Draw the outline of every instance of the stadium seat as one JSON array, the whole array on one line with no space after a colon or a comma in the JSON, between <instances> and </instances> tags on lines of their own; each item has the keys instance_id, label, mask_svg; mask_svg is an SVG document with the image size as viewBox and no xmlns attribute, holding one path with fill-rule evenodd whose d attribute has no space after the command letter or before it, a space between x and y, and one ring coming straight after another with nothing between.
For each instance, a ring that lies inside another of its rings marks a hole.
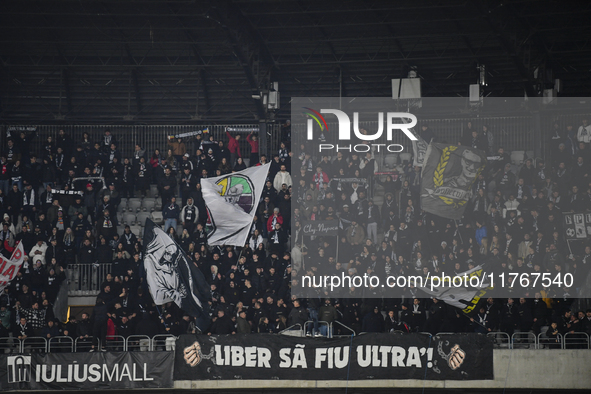
<instances>
[{"instance_id":1,"label":"stadium seat","mask_svg":"<svg viewBox=\"0 0 591 394\"><path fill-rule=\"evenodd\" d=\"M119 206L124 205L122 206L127 206L128 200L127 198L122 198L121 197Z\"/></svg>"},{"instance_id":2,"label":"stadium seat","mask_svg":"<svg viewBox=\"0 0 591 394\"><path fill-rule=\"evenodd\" d=\"M129 226L132 233L139 237L143 236L142 227L138 225Z\"/></svg>"},{"instance_id":3,"label":"stadium seat","mask_svg":"<svg viewBox=\"0 0 591 394\"><path fill-rule=\"evenodd\" d=\"M136 214L131 212L126 212L128 213L123 213L123 223L124 223L131 226L132 225L136 222Z\"/></svg>"},{"instance_id":4,"label":"stadium seat","mask_svg":"<svg viewBox=\"0 0 591 394\"><path fill-rule=\"evenodd\" d=\"M157 185L151 183L149 193L150 197L154 198L158 197L158 190Z\"/></svg>"},{"instance_id":5,"label":"stadium seat","mask_svg":"<svg viewBox=\"0 0 591 394\"><path fill-rule=\"evenodd\" d=\"M140 210L142 203L142 201L138 198L130 198L128 202L128 209L130 212L134 212L134 213Z\"/></svg>"},{"instance_id":6,"label":"stadium seat","mask_svg":"<svg viewBox=\"0 0 591 394\"><path fill-rule=\"evenodd\" d=\"M136 222L143 226L148 218L151 218L151 213L149 212L139 212L136 217Z\"/></svg>"},{"instance_id":7,"label":"stadium seat","mask_svg":"<svg viewBox=\"0 0 591 394\"><path fill-rule=\"evenodd\" d=\"M142 210L145 211L152 212L150 211L154 210L155 204L156 204L155 199L146 197L148 198L144 198L142 202Z\"/></svg>"},{"instance_id":8,"label":"stadium seat","mask_svg":"<svg viewBox=\"0 0 591 394\"><path fill-rule=\"evenodd\" d=\"M121 212L117 212L116 216L119 223L123 223L123 213Z\"/></svg>"},{"instance_id":9,"label":"stadium seat","mask_svg":"<svg viewBox=\"0 0 591 394\"><path fill-rule=\"evenodd\" d=\"M387 154L384 158L384 163L385 167L389 169L393 169L395 168L397 163L398 163L398 155L396 154Z\"/></svg>"},{"instance_id":10,"label":"stadium seat","mask_svg":"<svg viewBox=\"0 0 591 394\"><path fill-rule=\"evenodd\" d=\"M120 213L122 213L126 211L127 209L127 204L121 203L120 203L117 208L117 212Z\"/></svg>"},{"instance_id":11,"label":"stadium seat","mask_svg":"<svg viewBox=\"0 0 591 394\"><path fill-rule=\"evenodd\" d=\"M511 158L511 163L515 165L520 165L524 163L525 159L525 151L512 151L510 156Z\"/></svg>"},{"instance_id":12,"label":"stadium seat","mask_svg":"<svg viewBox=\"0 0 591 394\"><path fill-rule=\"evenodd\" d=\"M161 210L162 208L162 201L161 197L157 197L156 199L155 197L155 205L154 209L157 210Z\"/></svg>"},{"instance_id":13,"label":"stadium seat","mask_svg":"<svg viewBox=\"0 0 591 394\"><path fill-rule=\"evenodd\" d=\"M406 161L406 162L410 162L412 156L411 153L401 153L399 157L400 157L400 162L403 163Z\"/></svg>"},{"instance_id":14,"label":"stadium seat","mask_svg":"<svg viewBox=\"0 0 591 394\"><path fill-rule=\"evenodd\" d=\"M164 220L163 215L161 211L153 211L151 214L151 219L157 224L163 224L164 222Z\"/></svg>"}]
</instances>

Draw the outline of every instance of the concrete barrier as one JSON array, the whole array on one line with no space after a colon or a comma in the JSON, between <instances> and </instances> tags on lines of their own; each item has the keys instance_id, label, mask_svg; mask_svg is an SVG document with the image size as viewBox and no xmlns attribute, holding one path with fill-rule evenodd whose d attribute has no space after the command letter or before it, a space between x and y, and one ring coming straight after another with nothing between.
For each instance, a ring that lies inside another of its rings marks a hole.
<instances>
[{"instance_id":1,"label":"concrete barrier","mask_svg":"<svg viewBox=\"0 0 591 394\"><path fill-rule=\"evenodd\" d=\"M440 381L406 380L365 380L351 381L341 380L337 381L313 380L216 380L190 381L175 381L174 387L178 389L258 389L337 388L343 387L356 388L386 388L390 387L403 388L441 388L460 389L465 388L494 389L554 389L591 389L591 350L528 350L515 350L495 349L494 354L494 380L453 381L449 380Z\"/></svg>"}]
</instances>

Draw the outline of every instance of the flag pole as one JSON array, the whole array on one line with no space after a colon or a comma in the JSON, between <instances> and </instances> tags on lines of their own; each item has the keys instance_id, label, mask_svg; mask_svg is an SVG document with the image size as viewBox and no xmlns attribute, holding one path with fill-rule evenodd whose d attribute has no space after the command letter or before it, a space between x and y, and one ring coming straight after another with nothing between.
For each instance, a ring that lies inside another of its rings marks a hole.
<instances>
[{"instance_id":1,"label":"flag pole","mask_svg":"<svg viewBox=\"0 0 591 394\"><path fill-rule=\"evenodd\" d=\"M487 327L484 325L480 323L475 319L462 310L462 314L472 322L477 324L486 329ZM458 309L459 311L459 308L455 308Z\"/></svg>"},{"instance_id":2,"label":"flag pole","mask_svg":"<svg viewBox=\"0 0 591 394\"><path fill-rule=\"evenodd\" d=\"M169 328L167 324L166 324L161 312L158 306L159 305L155 305L159 315L161 321L165 328Z\"/></svg>"},{"instance_id":3,"label":"flag pole","mask_svg":"<svg viewBox=\"0 0 591 394\"><path fill-rule=\"evenodd\" d=\"M454 220L454 221L456 228L457 231L460 239L460 241L463 245L464 242L462 237L461 232L457 223L457 220Z\"/></svg>"}]
</instances>

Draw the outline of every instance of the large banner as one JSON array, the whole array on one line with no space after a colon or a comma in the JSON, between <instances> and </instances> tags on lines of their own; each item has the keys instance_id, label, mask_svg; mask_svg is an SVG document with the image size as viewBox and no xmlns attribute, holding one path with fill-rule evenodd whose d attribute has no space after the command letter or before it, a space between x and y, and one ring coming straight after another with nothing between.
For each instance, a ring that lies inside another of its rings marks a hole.
<instances>
[{"instance_id":1,"label":"large banner","mask_svg":"<svg viewBox=\"0 0 591 394\"><path fill-rule=\"evenodd\" d=\"M567 239L572 240L582 239L586 239L591 236L591 213L587 212L588 213L563 213L565 233Z\"/></svg>"},{"instance_id":2,"label":"large banner","mask_svg":"<svg viewBox=\"0 0 591 394\"><path fill-rule=\"evenodd\" d=\"M472 185L484 168L486 163L486 157L483 151L460 146L436 143L431 143L427 149L422 172L422 183L421 204L424 210L441 217L457 220L461 219L466 206L472 195L471 190Z\"/></svg>"},{"instance_id":3,"label":"large banner","mask_svg":"<svg viewBox=\"0 0 591 394\"><path fill-rule=\"evenodd\" d=\"M208 218L206 227L209 245L230 245L243 246L246 242L268 173L271 164L252 167L245 170L218 177L201 179L202 191L207 210Z\"/></svg>"},{"instance_id":4,"label":"large banner","mask_svg":"<svg viewBox=\"0 0 591 394\"><path fill-rule=\"evenodd\" d=\"M57 353L22 355L0 355L0 391L15 390L81 390L157 388L173 388L173 380L174 356L172 352L102 352L98 353Z\"/></svg>"},{"instance_id":5,"label":"large banner","mask_svg":"<svg viewBox=\"0 0 591 394\"><path fill-rule=\"evenodd\" d=\"M23 248L22 243L19 242L10 259L6 259L0 254L0 294L4 293L4 288L8 286L11 281L16 275L20 269L24 260L24 252Z\"/></svg>"},{"instance_id":6,"label":"large banner","mask_svg":"<svg viewBox=\"0 0 591 394\"><path fill-rule=\"evenodd\" d=\"M493 379L493 347L490 339L481 334L461 334L439 335L434 337L418 334L381 334L375 333L352 337L333 339L303 338L269 334L251 335L247 334L219 336L183 335L176 341L175 380L232 380L236 379L293 380L347 380L390 379L464 380Z\"/></svg>"},{"instance_id":7,"label":"large banner","mask_svg":"<svg viewBox=\"0 0 591 394\"><path fill-rule=\"evenodd\" d=\"M144 232L144 266L148 288L156 305L162 305L172 301L187 313L196 318L195 325L202 331L206 330L209 324L209 302L211 298L210 287L202 273L188 258L180 246L159 227L148 218Z\"/></svg>"}]
</instances>

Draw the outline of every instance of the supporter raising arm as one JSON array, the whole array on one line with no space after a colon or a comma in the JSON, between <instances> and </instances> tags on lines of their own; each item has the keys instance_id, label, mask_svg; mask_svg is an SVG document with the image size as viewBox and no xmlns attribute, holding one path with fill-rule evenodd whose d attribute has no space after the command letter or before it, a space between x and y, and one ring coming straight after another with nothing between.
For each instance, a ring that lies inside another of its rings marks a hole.
<instances>
[{"instance_id":1,"label":"supporter raising arm","mask_svg":"<svg viewBox=\"0 0 591 394\"><path fill-rule=\"evenodd\" d=\"M234 166L238 157L242 157L240 150L240 147L238 141L239 141L241 136L238 133L234 138L226 129L226 135L228 136L229 140L228 145L228 149L230 152L230 166Z\"/></svg>"}]
</instances>

